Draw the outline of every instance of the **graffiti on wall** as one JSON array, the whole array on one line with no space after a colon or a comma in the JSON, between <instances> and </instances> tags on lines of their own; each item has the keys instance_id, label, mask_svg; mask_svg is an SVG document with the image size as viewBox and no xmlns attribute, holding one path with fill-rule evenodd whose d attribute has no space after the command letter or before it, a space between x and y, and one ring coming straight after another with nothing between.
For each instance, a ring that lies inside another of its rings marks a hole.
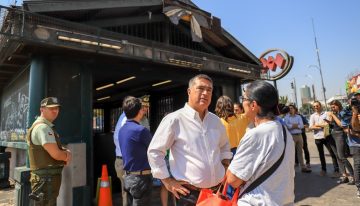
<instances>
[{"instance_id":1,"label":"graffiti on wall","mask_svg":"<svg viewBox=\"0 0 360 206\"><path fill-rule=\"evenodd\" d=\"M28 84L25 84L23 87L13 93L9 96L3 99L1 107L1 125L0 140L11 141L25 141L25 137L27 125L27 119L29 108L29 93Z\"/></svg>"}]
</instances>

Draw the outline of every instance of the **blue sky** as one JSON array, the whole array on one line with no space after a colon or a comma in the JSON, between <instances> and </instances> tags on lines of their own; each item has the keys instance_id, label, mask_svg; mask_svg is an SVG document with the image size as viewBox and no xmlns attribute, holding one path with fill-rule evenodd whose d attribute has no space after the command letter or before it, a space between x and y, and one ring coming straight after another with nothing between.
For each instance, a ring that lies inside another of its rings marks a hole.
<instances>
[{"instance_id":1,"label":"blue sky","mask_svg":"<svg viewBox=\"0 0 360 206\"><path fill-rule=\"evenodd\" d=\"M311 18L314 18L316 36L317 36L319 50L327 99L337 94L345 94L345 82L349 74L355 72L360 72L360 12L358 11L360 7L360 1L356 0L275 0L268 1L262 0L225 0L221 1L199 0L193 0L199 7L209 12L214 16L220 17L222 21L222 26L235 37L254 54L258 56L266 50L272 48L282 48L295 58L293 68L287 76L277 82L280 95L284 96L288 95L290 99L293 99L292 91L290 87L290 83L294 77L299 91L302 85L315 83L316 95L318 99L322 98L321 82L319 71L315 68L308 68L308 65L317 65L317 60L312 27ZM298 90L298 98L300 104L300 93ZM309 74L313 79L305 75Z\"/></svg>"},{"instance_id":2,"label":"blue sky","mask_svg":"<svg viewBox=\"0 0 360 206\"><path fill-rule=\"evenodd\" d=\"M295 58L294 65L289 74L285 77L277 82L280 95L293 99L293 93L290 87L290 83L295 77L298 90L298 98L300 103L300 94L299 90L302 85L308 85L315 84L316 96L319 98L323 96L321 90L321 83L319 71L315 68L308 68L308 65L317 65L317 59L311 20L313 17L315 24L315 30L317 37L327 98L339 94L345 94L345 82L350 73L360 72L360 39L360 13L358 10L360 7L360 0L273 0L269 1L263 0L192 0L201 8L209 12L214 16L221 18L223 27L228 31L255 55L258 56L269 48L278 48L283 49ZM7 5L15 0L0 0L1 5ZM23 1L19 0L17 2L18 6ZM307 75L311 75L312 79Z\"/></svg>"}]
</instances>

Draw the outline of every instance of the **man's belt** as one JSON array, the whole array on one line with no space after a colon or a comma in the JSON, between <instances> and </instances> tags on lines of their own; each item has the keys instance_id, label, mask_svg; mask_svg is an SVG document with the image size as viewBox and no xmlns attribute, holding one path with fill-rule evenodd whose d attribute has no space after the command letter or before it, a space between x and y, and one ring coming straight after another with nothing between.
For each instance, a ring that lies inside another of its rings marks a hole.
<instances>
[{"instance_id":1,"label":"man's belt","mask_svg":"<svg viewBox=\"0 0 360 206\"><path fill-rule=\"evenodd\" d=\"M189 184L184 184L183 186L188 189L190 190L201 191L199 190L203 189L205 188L199 188L193 185ZM218 185L208 188L205 189L208 189L209 189L213 191L217 191L219 188L221 184L220 182Z\"/></svg>"},{"instance_id":2,"label":"man's belt","mask_svg":"<svg viewBox=\"0 0 360 206\"><path fill-rule=\"evenodd\" d=\"M31 171L33 173L37 175L58 175L62 173L62 171L63 167L58 167L54 168L49 168L39 169Z\"/></svg>"},{"instance_id":3,"label":"man's belt","mask_svg":"<svg viewBox=\"0 0 360 206\"><path fill-rule=\"evenodd\" d=\"M116 156L116 159L123 159L122 156Z\"/></svg>"},{"instance_id":4,"label":"man's belt","mask_svg":"<svg viewBox=\"0 0 360 206\"><path fill-rule=\"evenodd\" d=\"M125 171L126 174L143 175L147 175L151 174L151 170L143 170L141 171Z\"/></svg>"}]
</instances>

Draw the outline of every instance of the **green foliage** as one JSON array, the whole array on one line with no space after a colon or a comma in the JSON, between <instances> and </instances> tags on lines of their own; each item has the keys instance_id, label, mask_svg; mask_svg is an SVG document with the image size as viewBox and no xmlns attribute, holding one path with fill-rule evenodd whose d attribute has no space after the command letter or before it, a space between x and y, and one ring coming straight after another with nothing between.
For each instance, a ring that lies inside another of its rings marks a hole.
<instances>
[{"instance_id":1,"label":"green foliage","mask_svg":"<svg viewBox=\"0 0 360 206\"><path fill-rule=\"evenodd\" d=\"M288 97L286 96L280 96L279 99L279 103L284 104L286 105L288 102Z\"/></svg>"}]
</instances>

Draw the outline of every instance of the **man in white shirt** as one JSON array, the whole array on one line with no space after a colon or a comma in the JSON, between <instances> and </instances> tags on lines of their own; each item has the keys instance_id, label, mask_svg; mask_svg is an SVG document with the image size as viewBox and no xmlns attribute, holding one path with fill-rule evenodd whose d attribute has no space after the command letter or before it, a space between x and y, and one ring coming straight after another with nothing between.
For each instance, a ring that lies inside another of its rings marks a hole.
<instances>
[{"instance_id":1,"label":"man in white shirt","mask_svg":"<svg viewBox=\"0 0 360 206\"><path fill-rule=\"evenodd\" d=\"M232 155L225 129L220 120L216 115L208 111L208 106L210 105L213 88L213 84L211 78L206 75L201 74L194 77L189 81L188 96L188 101L183 108L169 114L163 119L155 133L148 150L148 158L152 171L153 177L160 179L168 190L176 197L176 205L195 205L201 188L209 188L216 189L221 182L225 174L225 169L228 165ZM173 177L170 177L165 161L166 149L170 149L170 155L169 160L171 173Z\"/></svg>"},{"instance_id":2,"label":"man in white shirt","mask_svg":"<svg viewBox=\"0 0 360 206\"><path fill-rule=\"evenodd\" d=\"M327 172L326 165L326 163L323 146L326 145L325 146L328 150L332 158L334 169L334 177L339 176L339 168L336 157L336 147L333 146L334 150L332 149L333 141L334 141L331 136L329 137L325 137L324 132L324 127L329 123L326 123L327 116L325 112L322 111L322 106L320 102L316 100L313 104L313 108L315 112L310 116L309 127L310 130L313 130L314 137L316 146L318 150L321 163L321 169L320 174L321 176L325 176Z\"/></svg>"},{"instance_id":3,"label":"man in white shirt","mask_svg":"<svg viewBox=\"0 0 360 206\"><path fill-rule=\"evenodd\" d=\"M292 136L295 144L296 152L297 157L301 167L301 172L308 173L312 171L306 167L304 163L303 152L302 153L303 143L302 134L302 130L304 127L302 119L300 115L296 114L297 109L296 109L295 105L289 105L289 110L290 108L289 114L285 116L284 120L286 125Z\"/></svg>"},{"instance_id":4,"label":"man in white shirt","mask_svg":"<svg viewBox=\"0 0 360 206\"><path fill-rule=\"evenodd\" d=\"M269 205L273 206L294 205L294 166L294 143L290 134L275 118L278 112L278 94L275 88L267 82L263 81L254 81L247 86L242 101L246 116L255 123L255 128L248 130L241 140L236 153L226 173L227 183L236 188L240 187L240 192L242 193L277 162L284 152L283 158L277 169L261 183L251 190L241 195L237 203L238 206L243 205ZM284 140L284 128L286 134L286 145Z\"/></svg>"}]
</instances>

